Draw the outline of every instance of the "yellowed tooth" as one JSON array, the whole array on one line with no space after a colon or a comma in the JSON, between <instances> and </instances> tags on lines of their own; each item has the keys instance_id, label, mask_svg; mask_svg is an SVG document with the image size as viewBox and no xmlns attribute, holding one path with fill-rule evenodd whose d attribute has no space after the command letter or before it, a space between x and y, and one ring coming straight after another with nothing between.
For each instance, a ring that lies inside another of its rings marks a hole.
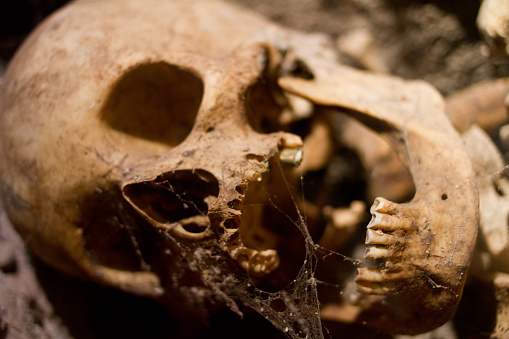
<instances>
[{"instance_id":1,"label":"yellowed tooth","mask_svg":"<svg viewBox=\"0 0 509 339\"><path fill-rule=\"evenodd\" d=\"M245 171L244 172L244 176L247 180L252 181L261 181L262 179L262 175L254 170L249 169Z\"/></svg>"},{"instance_id":2,"label":"yellowed tooth","mask_svg":"<svg viewBox=\"0 0 509 339\"><path fill-rule=\"evenodd\" d=\"M370 211L371 213L378 212L387 213L391 213L391 214L396 212L398 206L399 205L386 199L381 197L379 197L374 200L373 206L372 204Z\"/></svg>"},{"instance_id":3,"label":"yellowed tooth","mask_svg":"<svg viewBox=\"0 0 509 339\"><path fill-rule=\"evenodd\" d=\"M298 136L294 134L289 133L285 133L281 141L283 149L284 148L299 148L303 146L303 142L301 138Z\"/></svg>"},{"instance_id":4,"label":"yellowed tooth","mask_svg":"<svg viewBox=\"0 0 509 339\"><path fill-rule=\"evenodd\" d=\"M285 149L280 150L279 157L280 161L284 163L292 164L295 166L299 166L303 159L303 152L302 148L297 148L289 149L285 148Z\"/></svg>"},{"instance_id":5,"label":"yellowed tooth","mask_svg":"<svg viewBox=\"0 0 509 339\"><path fill-rule=\"evenodd\" d=\"M357 269L357 276L355 280L357 287L357 291L364 294L377 295L386 295L394 293L396 291L395 286L391 278L391 275L387 276L382 274L382 272L374 268L363 267Z\"/></svg>"},{"instance_id":6,"label":"yellowed tooth","mask_svg":"<svg viewBox=\"0 0 509 339\"><path fill-rule=\"evenodd\" d=\"M364 267L366 268L360 268L357 270L358 276L357 274L356 282L359 283L363 281L371 283L376 282L383 282L384 280L382 273L378 270L373 268L368 268Z\"/></svg>"},{"instance_id":7,"label":"yellowed tooth","mask_svg":"<svg viewBox=\"0 0 509 339\"><path fill-rule=\"evenodd\" d=\"M378 259L390 257L390 252L387 248L374 246L369 246L366 250L365 254L365 258Z\"/></svg>"},{"instance_id":8,"label":"yellowed tooth","mask_svg":"<svg viewBox=\"0 0 509 339\"><path fill-rule=\"evenodd\" d=\"M373 240L376 236L375 232L373 230L369 229L367 229L366 235L365 244L373 244Z\"/></svg>"},{"instance_id":9,"label":"yellowed tooth","mask_svg":"<svg viewBox=\"0 0 509 339\"><path fill-rule=\"evenodd\" d=\"M368 225L367 226L368 230L370 228L374 228L378 226L380 224L381 220L381 214L376 212L374 212L373 214L372 212L372 217Z\"/></svg>"},{"instance_id":10,"label":"yellowed tooth","mask_svg":"<svg viewBox=\"0 0 509 339\"><path fill-rule=\"evenodd\" d=\"M357 284L357 291L360 293L368 295L384 295L386 294L382 286L374 286L368 287Z\"/></svg>"},{"instance_id":11,"label":"yellowed tooth","mask_svg":"<svg viewBox=\"0 0 509 339\"><path fill-rule=\"evenodd\" d=\"M370 245L388 245L386 246L392 245L395 243L395 239L393 235L387 234L384 233L380 230L367 229L366 236L365 244Z\"/></svg>"},{"instance_id":12,"label":"yellowed tooth","mask_svg":"<svg viewBox=\"0 0 509 339\"><path fill-rule=\"evenodd\" d=\"M401 222L400 218L396 215L390 215L374 212L372 218L370 222L367 226L368 229L374 228L386 231L395 231L401 229Z\"/></svg>"}]
</instances>

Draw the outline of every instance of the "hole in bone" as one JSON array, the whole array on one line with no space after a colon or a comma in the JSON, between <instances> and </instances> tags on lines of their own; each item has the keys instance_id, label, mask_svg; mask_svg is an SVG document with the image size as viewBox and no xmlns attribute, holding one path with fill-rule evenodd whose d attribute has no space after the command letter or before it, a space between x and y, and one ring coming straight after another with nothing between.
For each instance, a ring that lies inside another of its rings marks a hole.
<instances>
[{"instance_id":1,"label":"hole in bone","mask_svg":"<svg viewBox=\"0 0 509 339\"><path fill-rule=\"evenodd\" d=\"M167 150L167 146L176 146L185 139L192 129L203 97L204 87L202 80L196 75L189 71L163 62L140 64L122 76L114 86L101 112L101 119L110 126L113 139L122 147L128 148L130 152L134 151L143 152L158 153Z\"/></svg>"},{"instance_id":2,"label":"hole in bone","mask_svg":"<svg viewBox=\"0 0 509 339\"><path fill-rule=\"evenodd\" d=\"M224 227L227 229L238 229L238 228L240 224L240 219L238 218L232 218L225 220L224 225Z\"/></svg>"},{"instance_id":3,"label":"hole in bone","mask_svg":"<svg viewBox=\"0 0 509 339\"><path fill-rule=\"evenodd\" d=\"M235 189L239 194L244 195L246 191L247 187L247 186L243 184L240 184L236 186Z\"/></svg>"},{"instance_id":4,"label":"hole in bone","mask_svg":"<svg viewBox=\"0 0 509 339\"><path fill-rule=\"evenodd\" d=\"M11 249L10 247L3 247L0 251L0 272L4 273L5 274L14 274L18 272L18 263L14 253Z\"/></svg>"},{"instance_id":5,"label":"hole in bone","mask_svg":"<svg viewBox=\"0 0 509 339\"><path fill-rule=\"evenodd\" d=\"M236 210L240 210L241 208L242 203L241 202L239 199L235 199L233 200L232 200L227 203L228 207L229 207Z\"/></svg>"},{"instance_id":6,"label":"hole in bone","mask_svg":"<svg viewBox=\"0 0 509 339\"><path fill-rule=\"evenodd\" d=\"M309 67L303 60L299 59L295 59L291 66L292 67L288 70L290 74L291 74L296 77L299 77L304 79L311 80L315 78L314 74L313 73L310 69Z\"/></svg>"},{"instance_id":7,"label":"hole in bone","mask_svg":"<svg viewBox=\"0 0 509 339\"><path fill-rule=\"evenodd\" d=\"M504 197L505 195L505 193L495 180L493 180L492 183L494 191L496 192L498 196Z\"/></svg>"},{"instance_id":8,"label":"hole in bone","mask_svg":"<svg viewBox=\"0 0 509 339\"><path fill-rule=\"evenodd\" d=\"M190 170L183 170L162 174L152 181L137 183L126 185L123 189L125 194L136 207L145 212L147 216L159 223L167 224L181 221L185 229L187 224L191 230L187 230L194 233L196 230L202 228L204 230L209 223L207 216L209 206L217 197L219 193L219 185L217 179L207 171L196 169L194 172Z\"/></svg>"},{"instance_id":9,"label":"hole in bone","mask_svg":"<svg viewBox=\"0 0 509 339\"><path fill-rule=\"evenodd\" d=\"M183 223L183 228L187 231L191 233L200 233L204 232L207 228L207 224L200 224L193 222L189 222L184 224Z\"/></svg>"},{"instance_id":10,"label":"hole in bone","mask_svg":"<svg viewBox=\"0 0 509 339\"><path fill-rule=\"evenodd\" d=\"M286 311L287 308L285 302L281 299L275 299L270 302L270 307L277 312L282 312Z\"/></svg>"},{"instance_id":11,"label":"hole in bone","mask_svg":"<svg viewBox=\"0 0 509 339\"><path fill-rule=\"evenodd\" d=\"M445 193L441 195L441 199L443 200L447 200L448 198L447 193L446 195Z\"/></svg>"}]
</instances>

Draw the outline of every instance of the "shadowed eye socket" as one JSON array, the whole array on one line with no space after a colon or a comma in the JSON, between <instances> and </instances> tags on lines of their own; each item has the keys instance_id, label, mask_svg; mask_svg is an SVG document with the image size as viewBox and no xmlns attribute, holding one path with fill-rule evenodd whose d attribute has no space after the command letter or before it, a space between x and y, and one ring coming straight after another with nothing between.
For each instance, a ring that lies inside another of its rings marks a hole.
<instances>
[{"instance_id":1,"label":"shadowed eye socket","mask_svg":"<svg viewBox=\"0 0 509 339\"><path fill-rule=\"evenodd\" d=\"M173 147L182 142L192 130L203 97L204 87L203 81L195 74L188 70L162 62L137 65L122 76L113 87L101 111L101 119L131 142L141 143L148 141L167 145Z\"/></svg>"}]
</instances>

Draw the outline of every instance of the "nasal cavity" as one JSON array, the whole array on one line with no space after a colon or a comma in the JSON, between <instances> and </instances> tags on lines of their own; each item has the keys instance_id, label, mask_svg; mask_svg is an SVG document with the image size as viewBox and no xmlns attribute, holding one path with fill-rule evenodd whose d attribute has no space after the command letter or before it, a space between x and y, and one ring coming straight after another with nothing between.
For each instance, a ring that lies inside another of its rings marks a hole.
<instances>
[{"instance_id":1,"label":"nasal cavity","mask_svg":"<svg viewBox=\"0 0 509 339\"><path fill-rule=\"evenodd\" d=\"M123 189L124 196L136 207L145 213L148 217L157 222L163 224L168 224L181 221L186 220L185 224L193 225L203 223L203 218L207 216L209 206L217 197L219 193L219 184L216 178L209 172L197 169L195 170L182 170L163 174L152 181L143 182L126 185Z\"/></svg>"},{"instance_id":2,"label":"nasal cavity","mask_svg":"<svg viewBox=\"0 0 509 339\"><path fill-rule=\"evenodd\" d=\"M183 141L192 130L203 97L204 85L200 77L192 72L164 62L157 62L138 65L127 72L117 81L109 95L101 112L101 119L112 128L129 139L128 143L133 143L146 141L175 146Z\"/></svg>"}]
</instances>

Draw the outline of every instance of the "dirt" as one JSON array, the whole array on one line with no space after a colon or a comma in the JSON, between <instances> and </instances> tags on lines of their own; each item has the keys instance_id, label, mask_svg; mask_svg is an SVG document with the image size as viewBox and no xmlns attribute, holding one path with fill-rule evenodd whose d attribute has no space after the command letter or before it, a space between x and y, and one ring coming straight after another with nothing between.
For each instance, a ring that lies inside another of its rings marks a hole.
<instances>
[{"instance_id":1,"label":"dirt","mask_svg":"<svg viewBox=\"0 0 509 339\"><path fill-rule=\"evenodd\" d=\"M424 1L380 0L341 1L329 0L308 0L293 2L290 7L287 0L262 1L250 0L234 0L264 14L283 25L310 32L323 32L336 39L344 37L352 32L362 30L369 32L372 38L372 52L389 73L409 79L423 79L434 85L445 95L483 80L509 75L509 62L491 62L483 53L483 41L476 26L475 21L480 3L474 0ZM345 57L346 62L355 63Z\"/></svg>"},{"instance_id":2,"label":"dirt","mask_svg":"<svg viewBox=\"0 0 509 339\"><path fill-rule=\"evenodd\" d=\"M264 14L283 25L309 32L323 32L336 40L343 62L357 67L394 74L408 79L422 79L428 81L446 95L484 80L509 76L509 60L493 62L483 52L483 42L475 24L479 1L471 0L430 1L376 0L303 0L299 1L281 0L229 0ZM208 324L197 326L192 322L177 322L174 316L157 303L98 286L64 277L31 257L3 211L0 211L0 339L9 338L145 338L238 337L241 328L244 338L272 338L283 337L257 316L248 313L244 321L229 313L219 315ZM46 16L66 1L60 0L26 0L0 3L0 81L8 61L30 30ZM469 305L481 304L493 310L487 298L482 299L476 294L479 289L472 285L466 289L465 296L455 321L435 333L447 333L446 337L487 337L493 316L490 312L474 311ZM391 338L359 326L330 324L331 332L351 338ZM347 38L355 34L369 42L355 50Z\"/></svg>"}]
</instances>

